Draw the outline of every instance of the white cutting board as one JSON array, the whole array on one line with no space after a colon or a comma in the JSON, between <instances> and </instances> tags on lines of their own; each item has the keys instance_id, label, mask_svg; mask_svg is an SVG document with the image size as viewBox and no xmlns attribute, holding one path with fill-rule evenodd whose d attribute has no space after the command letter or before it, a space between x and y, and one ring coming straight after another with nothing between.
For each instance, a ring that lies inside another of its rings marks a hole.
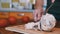
<instances>
[{"instance_id":1,"label":"white cutting board","mask_svg":"<svg viewBox=\"0 0 60 34\"><path fill-rule=\"evenodd\" d=\"M18 25L16 26L8 27L4 28L9 31L14 31L15 32L27 34L60 34L60 28L54 28L54 31L52 32L47 32L35 30L26 30L24 27L24 25Z\"/></svg>"}]
</instances>

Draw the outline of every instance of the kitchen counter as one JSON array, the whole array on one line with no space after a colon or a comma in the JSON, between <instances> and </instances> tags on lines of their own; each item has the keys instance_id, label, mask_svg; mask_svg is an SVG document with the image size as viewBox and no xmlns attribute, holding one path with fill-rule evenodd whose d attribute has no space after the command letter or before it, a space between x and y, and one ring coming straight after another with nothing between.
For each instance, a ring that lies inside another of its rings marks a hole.
<instances>
[{"instance_id":1,"label":"kitchen counter","mask_svg":"<svg viewBox=\"0 0 60 34\"><path fill-rule=\"evenodd\" d=\"M53 32L49 32L39 31L37 31L41 33L39 34L60 34L60 28L56 28L59 26L60 26L60 24L59 24L60 22L57 22L58 24L57 23L58 26L55 28L54 28ZM4 28L0 28L0 34L22 34L20 33L19 33L7 30ZM18 26L18 25L22 25L24 23L18 23L14 25L10 25L7 27L12 26L13 26L13 27L17 25ZM33 31L31 30L26 31L29 32L30 31L31 32L33 33L34 31L32 32ZM20 28L21 28L21 27L17 27ZM36 31L35 33L37 33ZM19 30L20 30L20 29L19 28ZM24 31L24 30L23 29L23 31Z\"/></svg>"},{"instance_id":2,"label":"kitchen counter","mask_svg":"<svg viewBox=\"0 0 60 34\"><path fill-rule=\"evenodd\" d=\"M51 31L53 32L47 32L35 30L31 29L32 30L25 29L24 25L18 25L16 26L8 27L4 28L9 31L21 33L28 34L60 34L60 28L55 28Z\"/></svg>"}]
</instances>

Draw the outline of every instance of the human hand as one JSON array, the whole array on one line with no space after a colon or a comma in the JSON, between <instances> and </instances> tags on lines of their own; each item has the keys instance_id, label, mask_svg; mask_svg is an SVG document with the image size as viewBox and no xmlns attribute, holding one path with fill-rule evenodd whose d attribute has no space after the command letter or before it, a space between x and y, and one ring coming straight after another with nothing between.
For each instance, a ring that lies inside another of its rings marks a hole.
<instances>
[{"instance_id":1,"label":"human hand","mask_svg":"<svg viewBox=\"0 0 60 34\"><path fill-rule=\"evenodd\" d=\"M35 9L33 13L34 17L34 21L36 21L40 20L43 13L43 10L41 9Z\"/></svg>"},{"instance_id":2,"label":"human hand","mask_svg":"<svg viewBox=\"0 0 60 34\"><path fill-rule=\"evenodd\" d=\"M56 2L54 1L56 0L51 0L52 3Z\"/></svg>"}]
</instances>

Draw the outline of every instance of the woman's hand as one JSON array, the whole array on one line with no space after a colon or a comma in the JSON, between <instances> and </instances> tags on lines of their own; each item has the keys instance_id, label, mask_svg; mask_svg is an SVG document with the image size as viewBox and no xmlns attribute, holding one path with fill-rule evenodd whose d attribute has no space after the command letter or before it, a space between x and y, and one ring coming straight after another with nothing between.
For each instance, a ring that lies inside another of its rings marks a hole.
<instances>
[{"instance_id":1,"label":"woman's hand","mask_svg":"<svg viewBox=\"0 0 60 34\"><path fill-rule=\"evenodd\" d=\"M35 9L33 13L34 15L34 21L39 21L40 20L43 13L43 8L44 0L36 0L35 7Z\"/></svg>"},{"instance_id":2,"label":"woman's hand","mask_svg":"<svg viewBox=\"0 0 60 34\"><path fill-rule=\"evenodd\" d=\"M52 3L56 2L54 1L56 0L51 0Z\"/></svg>"},{"instance_id":3,"label":"woman's hand","mask_svg":"<svg viewBox=\"0 0 60 34\"><path fill-rule=\"evenodd\" d=\"M34 17L34 21L36 21L40 20L43 13L43 10L41 9L35 9L33 13Z\"/></svg>"}]
</instances>

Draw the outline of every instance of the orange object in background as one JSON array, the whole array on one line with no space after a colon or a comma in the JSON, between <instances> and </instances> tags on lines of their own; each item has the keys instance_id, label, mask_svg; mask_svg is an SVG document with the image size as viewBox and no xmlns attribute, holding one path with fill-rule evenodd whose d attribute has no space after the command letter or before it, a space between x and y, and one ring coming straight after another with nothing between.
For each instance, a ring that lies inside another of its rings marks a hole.
<instances>
[{"instance_id":1,"label":"orange object in background","mask_svg":"<svg viewBox=\"0 0 60 34\"><path fill-rule=\"evenodd\" d=\"M22 16L21 20L23 20L21 21L26 23L30 21L30 18L27 16Z\"/></svg>"},{"instance_id":2,"label":"orange object in background","mask_svg":"<svg viewBox=\"0 0 60 34\"><path fill-rule=\"evenodd\" d=\"M14 16L11 16L8 18L9 24L16 24L17 20Z\"/></svg>"},{"instance_id":3,"label":"orange object in background","mask_svg":"<svg viewBox=\"0 0 60 34\"><path fill-rule=\"evenodd\" d=\"M0 27L4 27L8 25L8 21L5 19L0 19Z\"/></svg>"}]
</instances>

